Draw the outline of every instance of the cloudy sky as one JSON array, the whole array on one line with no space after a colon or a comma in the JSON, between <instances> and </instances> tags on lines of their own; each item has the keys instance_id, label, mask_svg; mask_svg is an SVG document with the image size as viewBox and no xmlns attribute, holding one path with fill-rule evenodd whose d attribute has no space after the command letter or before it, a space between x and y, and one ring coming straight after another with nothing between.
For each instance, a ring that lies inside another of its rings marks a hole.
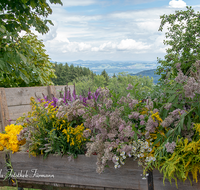
<instances>
[{"instance_id":1,"label":"cloudy sky","mask_svg":"<svg viewBox=\"0 0 200 190\"><path fill-rule=\"evenodd\" d=\"M162 45L166 30L162 32L158 31L160 23L160 16L164 14L171 14L175 12L175 10L184 10L186 6L192 6L196 11L200 9L200 0L62 0L64 6L58 5L51 5L53 13L49 18L53 21L54 25L50 27L50 31L44 35L38 35L40 39L43 39L47 51L52 61L63 62L79 60L102 60L125 61L153 61L157 59L157 57L164 58L166 46Z\"/></svg>"}]
</instances>

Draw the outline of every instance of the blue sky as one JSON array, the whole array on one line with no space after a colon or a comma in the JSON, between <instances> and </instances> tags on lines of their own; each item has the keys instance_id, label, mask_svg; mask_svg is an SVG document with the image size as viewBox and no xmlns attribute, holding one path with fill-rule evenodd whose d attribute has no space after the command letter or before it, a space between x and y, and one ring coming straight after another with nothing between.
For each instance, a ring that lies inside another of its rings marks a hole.
<instances>
[{"instance_id":1,"label":"blue sky","mask_svg":"<svg viewBox=\"0 0 200 190\"><path fill-rule=\"evenodd\" d=\"M55 25L50 27L50 30L47 34L43 35L38 34L39 38L43 40L47 51L52 61L63 62L73 61L78 59L85 60L102 60L125 61L155 61L158 57L163 58L166 52L166 46L164 46L163 41L165 38L166 27L163 32L158 31L160 23L160 16L164 14L173 14L177 10L184 10L186 6L192 6L195 11L200 11L200 0L62 0L64 6L56 5L51 5L53 12L49 17Z\"/></svg>"}]
</instances>

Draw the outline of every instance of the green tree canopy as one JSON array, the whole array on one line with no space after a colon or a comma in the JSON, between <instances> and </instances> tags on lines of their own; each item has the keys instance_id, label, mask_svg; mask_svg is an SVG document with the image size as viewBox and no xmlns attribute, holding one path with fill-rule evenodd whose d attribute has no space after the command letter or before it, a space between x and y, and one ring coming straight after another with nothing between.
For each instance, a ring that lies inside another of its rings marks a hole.
<instances>
[{"instance_id":1,"label":"green tree canopy","mask_svg":"<svg viewBox=\"0 0 200 190\"><path fill-rule=\"evenodd\" d=\"M11 47L7 45L6 47L7 51L4 55L4 60L6 64L2 64L0 61L0 87L16 87L20 86L22 87L29 86L52 85L51 78L56 77L54 73L54 69L53 68L54 64L49 61L49 56L45 52L44 45L41 40L38 40L36 35L31 33L21 37L19 41L15 43ZM21 59L25 62L20 61ZM18 60L19 62L21 64L18 64Z\"/></svg>"},{"instance_id":2,"label":"green tree canopy","mask_svg":"<svg viewBox=\"0 0 200 190\"><path fill-rule=\"evenodd\" d=\"M104 76L106 83L105 81L105 86L107 86L109 81L109 77L107 72L104 70L106 69L104 69L101 74L103 76Z\"/></svg>"},{"instance_id":3,"label":"green tree canopy","mask_svg":"<svg viewBox=\"0 0 200 190\"><path fill-rule=\"evenodd\" d=\"M196 14L192 7L185 7L188 9L185 11L175 11L175 14L165 15L161 16L161 22L160 26L159 31L163 31L164 25L167 25L168 30L166 33L166 40L164 40L164 44L170 46L167 50L167 54L165 55L164 60L158 58L158 63L162 64L157 69L156 74L162 74L162 79L166 79L166 76L173 77L177 75L177 71L176 64L181 62L181 71L185 74L196 61L200 59L200 14L198 11Z\"/></svg>"},{"instance_id":4,"label":"green tree canopy","mask_svg":"<svg viewBox=\"0 0 200 190\"><path fill-rule=\"evenodd\" d=\"M47 19L48 15L52 13L52 10L46 0L17 0L13 1L9 0L1 0L0 5L0 70L0 82L3 87L20 86L45 85L51 83L50 77L54 77L52 67L53 65L49 62L49 58L45 53L44 46L42 42L38 40L36 36L30 33L30 28L33 27L37 31L42 34L47 33L49 29L47 25L48 23L53 24L50 20ZM50 0L50 3L57 3L62 4L60 0ZM24 31L28 34L24 37L20 37L20 32ZM42 67L43 69L43 73L40 73ZM31 40L32 37L35 41Z\"/></svg>"}]
</instances>

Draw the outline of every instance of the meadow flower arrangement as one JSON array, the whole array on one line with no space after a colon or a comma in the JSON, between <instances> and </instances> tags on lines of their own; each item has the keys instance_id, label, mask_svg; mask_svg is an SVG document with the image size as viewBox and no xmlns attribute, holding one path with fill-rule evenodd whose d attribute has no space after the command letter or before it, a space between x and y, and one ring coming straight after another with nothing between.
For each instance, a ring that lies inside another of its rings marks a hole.
<instances>
[{"instance_id":1,"label":"meadow flower arrangement","mask_svg":"<svg viewBox=\"0 0 200 190\"><path fill-rule=\"evenodd\" d=\"M85 112L82 116L85 120L84 125L91 130L91 135L90 142L87 143L87 149L86 156L90 156L95 153L97 154L97 172L101 173L107 165L108 160L113 161L115 169L120 167L124 164L126 157L133 157L138 159L141 165L146 165L146 161L147 162L155 160L155 158L150 155L152 148L151 147L152 143L146 141L147 139L144 134L146 133L145 126L148 121L148 116L150 112L146 107L148 107L147 103L132 98L130 94L127 95L127 97L121 97L117 96L114 92L110 92L107 88L103 89L99 88L100 97L99 97L98 101L92 100L87 100L88 107L85 108Z\"/></svg>"},{"instance_id":2,"label":"meadow flower arrangement","mask_svg":"<svg viewBox=\"0 0 200 190\"><path fill-rule=\"evenodd\" d=\"M157 93L153 92L144 99L143 95L139 98L138 93L130 83L126 89L129 94L125 97L118 95L106 88L98 88L95 93L89 91L87 97L76 96L75 89L71 97L69 91L65 90L64 96L58 99L45 97L37 103L31 98L32 110L27 117L20 117L18 122L23 122L24 129L18 134L18 140L26 139L25 147L32 155L44 154L45 157L49 154L67 154L75 157L79 154L84 154L88 157L94 154L97 155L97 172L102 174L109 161L113 162L113 167L117 169L123 166L129 157L137 161L144 169L144 173L152 169L156 168L163 172L164 178L185 180L189 179L189 173L192 173L193 179L197 181L197 173L200 169L199 149L200 145L200 101L200 61L197 61L190 71L189 75L184 75L180 69L177 77L172 80L165 80ZM176 68L180 67L179 63Z\"/></svg>"},{"instance_id":3,"label":"meadow flower arrangement","mask_svg":"<svg viewBox=\"0 0 200 190\"><path fill-rule=\"evenodd\" d=\"M26 144L22 147L25 151L28 150L30 154L35 155L43 154L45 157L49 154L56 154L61 155L65 154L72 155L75 157L79 154L84 154L84 145L87 139L83 137L83 133L85 129L82 122L81 118L73 121L69 121L66 113L60 117L57 116L61 107L54 107L53 102L48 102L42 101L37 103L34 98L31 98L32 111L28 113L28 116L24 116L19 118L17 122L23 122L23 126L27 129L19 134L18 139L26 137Z\"/></svg>"}]
</instances>

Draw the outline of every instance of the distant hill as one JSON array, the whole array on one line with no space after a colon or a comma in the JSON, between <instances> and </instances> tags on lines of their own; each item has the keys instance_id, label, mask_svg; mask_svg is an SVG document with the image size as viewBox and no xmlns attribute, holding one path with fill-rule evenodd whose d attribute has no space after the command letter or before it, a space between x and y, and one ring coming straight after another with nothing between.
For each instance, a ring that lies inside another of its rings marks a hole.
<instances>
[{"instance_id":1,"label":"distant hill","mask_svg":"<svg viewBox=\"0 0 200 190\"><path fill-rule=\"evenodd\" d=\"M141 76L139 75L144 76L149 76L150 78L153 77L153 81L155 84L158 83L159 78L160 80L160 75L156 75L153 73L157 70L155 69L150 69L152 70L147 70L139 72L135 74L131 74L130 72L130 75L135 76L136 75L137 76Z\"/></svg>"}]
</instances>

